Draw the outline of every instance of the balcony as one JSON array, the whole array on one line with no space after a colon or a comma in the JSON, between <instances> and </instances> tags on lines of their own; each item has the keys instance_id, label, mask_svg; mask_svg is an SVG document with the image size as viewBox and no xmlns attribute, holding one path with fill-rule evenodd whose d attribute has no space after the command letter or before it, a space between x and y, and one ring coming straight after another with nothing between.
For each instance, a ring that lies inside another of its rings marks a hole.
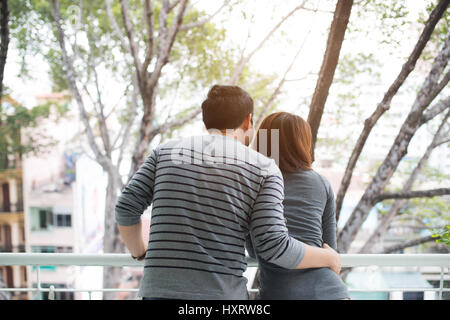
<instances>
[{"instance_id":1,"label":"balcony","mask_svg":"<svg viewBox=\"0 0 450 320\"><path fill-rule=\"evenodd\" d=\"M0 253L2 252L19 253L24 253L26 249L24 244L14 245L14 246L9 244L7 245L0 245Z\"/></svg>"},{"instance_id":2,"label":"balcony","mask_svg":"<svg viewBox=\"0 0 450 320\"><path fill-rule=\"evenodd\" d=\"M0 266L32 266L36 273L37 286L32 288L0 288L0 291L7 292L35 292L39 297L41 293L45 293L49 299L54 299L56 292L87 292L90 300L92 292L138 292L137 288L55 288L54 286L44 287L41 284L41 269L45 266L105 266L128 267L143 267L143 262L133 260L128 254L90 254L52 253L48 254L40 253L0 253ZM437 300L442 298L444 292L450 292L450 288L444 288L444 275L449 278L450 255L445 254L341 254L343 267L359 268L364 267L371 269L372 275L374 269L389 267L425 268L434 267L437 271L438 279L439 283L438 287L421 287L401 286L393 288L368 288L367 285L359 287L349 287L349 292L425 292L435 292ZM256 262L249 259L248 267L257 267ZM258 290L249 288L250 294Z\"/></svg>"},{"instance_id":3,"label":"balcony","mask_svg":"<svg viewBox=\"0 0 450 320\"><path fill-rule=\"evenodd\" d=\"M23 172L22 168L21 168L15 164L11 164L8 166L7 166L0 164L0 181L3 180L11 178L11 177L20 178L22 177Z\"/></svg>"},{"instance_id":4,"label":"balcony","mask_svg":"<svg viewBox=\"0 0 450 320\"><path fill-rule=\"evenodd\" d=\"M23 200L19 200L19 202L15 203L11 203L7 202L3 203L0 203L0 214L6 214L19 213L23 213L24 209L23 202Z\"/></svg>"}]
</instances>

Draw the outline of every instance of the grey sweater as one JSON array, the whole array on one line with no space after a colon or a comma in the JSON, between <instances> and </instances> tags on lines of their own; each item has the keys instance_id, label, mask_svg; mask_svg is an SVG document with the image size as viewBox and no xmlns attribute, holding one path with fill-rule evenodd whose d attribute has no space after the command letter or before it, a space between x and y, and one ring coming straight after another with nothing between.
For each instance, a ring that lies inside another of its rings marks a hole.
<instances>
[{"instance_id":1,"label":"grey sweater","mask_svg":"<svg viewBox=\"0 0 450 320\"><path fill-rule=\"evenodd\" d=\"M246 284L248 280L242 275L247 266L245 255L245 238L252 237L257 254L274 265L291 269L296 267L304 257L304 243L289 237L285 223L282 204L284 193L282 176L274 161L265 157L231 138L218 135L209 135L172 141L155 149L126 186L116 204L116 222L121 225L133 225L139 223L142 212L152 204L150 235L145 261L144 275L140 285L140 295L144 297L178 299L248 299Z\"/></svg>"},{"instance_id":2,"label":"grey sweater","mask_svg":"<svg viewBox=\"0 0 450 320\"><path fill-rule=\"evenodd\" d=\"M319 247L326 243L336 250L336 227L334 197L333 191L328 181L313 170L302 171L284 174L285 196L284 203L284 213L288 229L291 236L309 245ZM348 298L347 288L338 275L328 268L322 268L298 270L287 270L279 267L259 256L260 276L260 298L265 299L301 300L320 299L341 299Z\"/></svg>"}]
</instances>

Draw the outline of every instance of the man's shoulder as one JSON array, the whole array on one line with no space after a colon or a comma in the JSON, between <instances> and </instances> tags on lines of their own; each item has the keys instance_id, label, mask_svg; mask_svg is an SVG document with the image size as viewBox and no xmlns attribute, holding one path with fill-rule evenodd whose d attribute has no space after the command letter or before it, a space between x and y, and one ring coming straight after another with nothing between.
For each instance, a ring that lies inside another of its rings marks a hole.
<instances>
[{"instance_id":1,"label":"man's shoulder","mask_svg":"<svg viewBox=\"0 0 450 320\"><path fill-rule=\"evenodd\" d=\"M260 153L251 147L246 146L239 142L233 139L221 136L209 135L204 135L200 136L191 136L167 141L155 148L157 152L174 152L179 153L190 152L207 154L213 157L221 157L225 160L221 163L231 163L236 160L236 164L245 165L249 167L253 171L258 171L259 174L265 177L270 176L277 176L281 177L281 173L275 161Z\"/></svg>"},{"instance_id":2,"label":"man's shoulder","mask_svg":"<svg viewBox=\"0 0 450 320\"><path fill-rule=\"evenodd\" d=\"M279 168L276 163L274 159L268 157L262 154L251 147L248 147L241 144L241 147L244 148L248 155L247 159L249 163L258 167L261 173L265 177L272 176L276 176L280 177L282 176Z\"/></svg>"}]
</instances>

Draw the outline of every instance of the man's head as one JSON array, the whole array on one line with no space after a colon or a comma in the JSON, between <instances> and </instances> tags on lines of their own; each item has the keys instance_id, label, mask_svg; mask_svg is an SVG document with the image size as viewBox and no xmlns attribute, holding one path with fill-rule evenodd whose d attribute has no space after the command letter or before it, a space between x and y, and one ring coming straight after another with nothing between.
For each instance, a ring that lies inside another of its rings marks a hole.
<instances>
[{"instance_id":1,"label":"man's head","mask_svg":"<svg viewBox=\"0 0 450 320\"><path fill-rule=\"evenodd\" d=\"M223 135L227 132L234 131L234 136L244 144L248 145L251 138L247 139L245 137L253 128L252 118L253 116L253 100L247 92L237 86L215 85L209 91L206 99L202 104L203 123L208 131L220 131Z\"/></svg>"}]
</instances>

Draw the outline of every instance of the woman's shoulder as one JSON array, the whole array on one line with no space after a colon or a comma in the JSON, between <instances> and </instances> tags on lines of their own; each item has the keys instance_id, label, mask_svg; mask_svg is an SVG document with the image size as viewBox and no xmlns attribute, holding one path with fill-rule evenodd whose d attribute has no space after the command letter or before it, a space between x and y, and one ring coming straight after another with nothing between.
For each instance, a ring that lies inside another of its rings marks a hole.
<instances>
[{"instance_id":1,"label":"woman's shoulder","mask_svg":"<svg viewBox=\"0 0 450 320\"><path fill-rule=\"evenodd\" d=\"M305 171L305 174L309 175L316 183L322 186L325 190L328 193L332 192L332 188L330 183L328 179L323 175L313 169L307 171Z\"/></svg>"},{"instance_id":2,"label":"woman's shoulder","mask_svg":"<svg viewBox=\"0 0 450 320\"><path fill-rule=\"evenodd\" d=\"M290 183L305 185L313 185L324 188L328 190L330 185L327 179L317 172L312 169L308 170L301 170L294 172L287 173L285 172L282 173L285 182Z\"/></svg>"}]
</instances>

